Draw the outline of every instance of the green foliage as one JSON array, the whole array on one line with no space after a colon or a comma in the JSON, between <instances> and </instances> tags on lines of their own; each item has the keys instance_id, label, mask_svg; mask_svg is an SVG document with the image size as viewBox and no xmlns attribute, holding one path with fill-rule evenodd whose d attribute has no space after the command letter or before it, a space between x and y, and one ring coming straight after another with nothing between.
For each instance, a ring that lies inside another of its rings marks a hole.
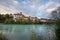
<instances>
[{"instance_id":1,"label":"green foliage","mask_svg":"<svg viewBox=\"0 0 60 40\"><path fill-rule=\"evenodd\" d=\"M19 24L21 23L21 19L19 17L17 20L16 18L16 23Z\"/></svg>"},{"instance_id":2,"label":"green foliage","mask_svg":"<svg viewBox=\"0 0 60 40\"><path fill-rule=\"evenodd\" d=\"M37 23L37 19L35 19L35 23Z\"/></svg>"},{"instance_id":3,"label":"green foliage","mask_svg":"<svg viewBox=\"0 0 60 40\"><path fill-rule=\"evenodd\" d=\"M8 13L7 15L6 13L5 18L8 19L10 18Z\"/></svg>"},{"instance_id":4,"label":"green foliage","mask_svg":"<svg viewBox=\"0 0 60 40\"><path fill-rule=\"evenodd\" d=\"M22 24L25 24L25 20L26 21L23 17L22 22Z\"/></svg>"},{"instance_id":5,"label":"green foliage","mask_svg":"<svg viewBox=\"0 0 60 40\"><path fill-rule=\"evenodd\" d=\"M58 38L56 40L60 40L60 7L59 7L56 10L52 11L51 15L52 14L52 17L55 19L56 19L56 37ZM59 12L58 11L59 11ZM57 12L58 12L58 13Z\"/></svg>"},{"instance_id":6,"label":"green foliage","mask_svg":"<svg viewBox=\"0 0 60 40\"><path fill-rule=\"evenodd\" d=\"M0 40L8 40L6 36L1 33L0 34Z\"/></svg>"},{"instance_id":7,"label":"green foliage","mask_svg":"<svg viewBox=\"0 0 60 40\"><path fill-rule=\"evenodd\" d=\"M2 23L6 20L5 19L4 15L0 14L0 23Z\"/></svg>"},{"instance_id":8,"label":"green foliage","mask_svg":"<svg viewBox=\"0 0 60 40\"><path fill-rule=\"evenodd\" d=\"M30 16L27 21L28 21L28 24L31 24L32 20L31 22Z\"/></svg>"},{"instance_id":9,"label":"green foliage","mask_svg":"<svg viewBox=\"0 0 60 40\"><path fill-rule=\"evenodd\" d=\"M6 19L8 19L13 18L12 14L6 14L4 15Z\"/></svg>"},{"instance_id":10,"label":"green foliage","mask_svg":"<svg viewBox=\"0 0 60 40\"><path fill-rule=\"evenodd\" d=\"M57 40L60 40L60 20L59 18L56 22L56 28L57 26L56 30L56 34Z\"/></svg>"},{"instance_id":11,"label":"green foliage","mask_svg":"<svg viewBox=\"0 0 60 40\"><path fill-rule=\"evenodd\" d=\"M56 24L60 29L60 20L59 18L56 22Z\"/></svg>"},{"instance_id":12,"label":"green foliage","mask_svg":"<svg viewBox=\"0 0 60 40\"><path fill-rule=\"evenodd\" d=\"M16 22L12 19L6 19L4 23L5 23L8 24L6 23L12 24L10 23L14 24Z\"/></svg>"},{"instance_id":13,"label":"green foliage","mask_svg":"<svg viewBox=\"0 0 60 40\"><path fill-rule=\"evenodd\" d=\"M23 18L25 17L20 18L20 17L15 19L14 21L14 19L12 15L13 14L8 14L4 15L0 14L0 23L12 24L39 24L40 22L40 20L36 18L35 19L35 20L29 18L31 17L28 17L28 19Z\"/></svg>"}]
</instances>

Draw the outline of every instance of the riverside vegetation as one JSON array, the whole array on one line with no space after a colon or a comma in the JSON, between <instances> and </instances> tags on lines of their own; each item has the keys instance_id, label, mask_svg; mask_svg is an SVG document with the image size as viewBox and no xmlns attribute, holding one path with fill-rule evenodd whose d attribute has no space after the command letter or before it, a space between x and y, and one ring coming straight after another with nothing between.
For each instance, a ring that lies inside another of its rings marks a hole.
<instances>
[{"instance_id":1,"label":"riverside vegetation","mask_svg":"<svg viewBox=\"0 0 60 40\"><path fill-rule=\"evenodd\" d=\"M59 18L56 22L56 40L60 40L60 20Z\"/></svg>"},{"instance_id":2,"label":"riverside vegetation","mask_svg":"<svg viewBox=\"0 0 60 40\"><path fill-rule=\"evenodd\" d=\"M1 31L0 36L0 40L8 40L6 36L4 35L3 34Z\"/></svg>"},{"instance_id":3,"label":"riverside vegetation","mask_svg":"<svg viewBox=\"0 0 60 40\"><path fill-rule=\"evenodd\" d=\"M19 18L14 20L13 16L11 15L13 14L5 14L7 15L0 14L0 23L12 24L38 24L42 23L39 19L35 19L34 21L29 18L27 20L23 18ZM16 21L15 22L15 20L16 20Z\"/></svg>"},{"instance_id":4,"label":"riverside vegetation","mask_svg":"<svg viewBox=\"0 0 60 40\"><path fill-rule=\"evenodd\" d=\"M36 24L42 23L40 22L41 21L36 19L35 21L30 20L30 18L28 18L28 20L23 19L25 18L19 18L15 20L17 21L14 20L12 15L6 14L7 15L0 14L0 23L11 24L33 24L31 23ZM38 38L35 33L32 32L31 40L37 40ZM4 33L0 33L0 40L7 40L7 37L4 35L2 34Z\"/></svg>"},{"instance_id":5,"label":"riverside vegetation","mask_svg":"<svg viewBox=\"0 0 60 40\"><path fill-rule=\"evenodd\" d=\"M32 19L31 21L29 17L28 20L23 19L25 18L20 19L22 18L16 19L16 22L13 18L13 16L9 16L9 14L3 15L0 14L0 23L13 24L31 24L32 23L36 24L37 23L41 23L40 19L39 21L35 20L36 21L32 22ZM60 20L59 18L56 22L56 40L60 40ZM40 40L40 37L36 36L36 35L33 31L32 33L31 40ZM2 34L0 34L0 40L7 40L7 38Z\"/></svg>"}]
</instances>

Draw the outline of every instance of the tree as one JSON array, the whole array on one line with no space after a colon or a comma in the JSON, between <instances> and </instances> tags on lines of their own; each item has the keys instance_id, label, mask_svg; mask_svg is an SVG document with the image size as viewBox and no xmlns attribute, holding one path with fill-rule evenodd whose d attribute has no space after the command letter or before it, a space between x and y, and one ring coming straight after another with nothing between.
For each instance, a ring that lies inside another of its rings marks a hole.
<instances>
[{"instance_id":1,"label":"tree","mask_svg":"<svg viewBox=\"0 0 60 40\"><path fill-rule=\"evenodd\" d=\"M0 40L8 40L6 36L1 33L0 34Z\"/></svg>"},{"instance_id":2,"label":"tree","mask_svg":"<svg viewBox=\"0 0 60 40\"><path fill-rule=\"evenodd\" d=\"M14 22L12 14L6 14L4 15L5 19L4 23L15 23L15 20Z\"/></svg>"},{"instance_id":3,"label":"tree","mask_svg":"<svg viewBox=\"0 0 60 40\"><path fill-rule=\"evenodd\" d=\"M28 20L28 24L31 24L32 20L30 18L29 16L27 22Z\"/></svg>"},{"instance_id":4,"label":"tree","mask_svg":"<svg viewBox=\"0 0 60 40\"><path fill-rule=\"evenodd\" d=\"M37 23L37 19L35 19L35 23Z\"/></svg>"},{"instance_id":5,"label":"tree","mask_svg":"<svg viewBox=\"0 0 60 40\"><path fill-rule=\"evenodd\" d=\"M56 22L56 28L57 26L56 31L57 40L60 40L60 20L59 18Z\"/></svg>"},{"instance_id":6,"label":"tree","mask_svg":"<svg viewBox=\"0 0 60 40\"><path fill-rule=\"evenodd\" d=\"M56 37L57 39L55 40L60 40L60 7L56 8L53 12L52 10L52 16L56 21L56 28L55 33L56 31Z\"/></svg>"},{"instance_id":7,"label":"tree","mask_svg":"<svg viewBox=\"0 0 60 40\"><path fill-rule=\"evenodd\" d=\"M22 22L20 23L25 24L26 22L24 21L27 21L23 18L22 17Z\"/></svg>"},{"instance_id":8,"label":"tree","mask_svg":"<svg viewBox=\"0 0 60 40\"><path fill-rule=\"evenodd\" d=\"M4 23L5 19L4 15L0 14L0 23Z\"/></svg>"},{"instance_id":9,"label":"tree","mask_svg":"<svg viewBox=\"0 0 60 40\"><path fill-rule=\"evenodd\" d=\"M52 14L52 18L57 19L57 11L53 10L55 11L52 11L51 16Z\"/></svg>"},{"instance_id":10,"label":"tree","mask_svg":"<svg viewBox=\"0 0 60 40\"><path fill-rule=\"evenodd\" d=\"M8 13L7 15L6 13L5 18L8 19L10 18Z\"/></svg>"},{"instance_id":11,"label":"tree","mask_svg":"<svg viewBox=\"0 0 60 40\"><path fill-rule=\"evenodd\" d=\"M60 6L58 7L54 10L51 12L52 18L56 19L60 19Z\"/></svg>"},{"instance_id":12,"label":"tree","mask_svg":"<svg viewBox=\"0 0 60 40\"><path fill-rule=\"evenodd\" d=\"M4 23L9 24L7 23L11 24L14 24L16 22L12 19L6 19Z\"/></svg>"}]
</instances>

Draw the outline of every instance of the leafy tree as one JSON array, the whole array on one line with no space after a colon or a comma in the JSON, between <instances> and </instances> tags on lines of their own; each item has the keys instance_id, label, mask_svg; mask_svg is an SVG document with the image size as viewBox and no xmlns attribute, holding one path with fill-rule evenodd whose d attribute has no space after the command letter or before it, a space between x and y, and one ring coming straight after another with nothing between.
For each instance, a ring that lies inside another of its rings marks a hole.
<instances>
[{"instance_id":1,"label":"leafy tree","mask_svg":"<svg viewBox=\"0 0 60 40\"><path fill-rule=\"evenodd\" d=\"M8 19L10 18L8 13L7 15L6 13L5 18Z\"/></svg>"},{"instance_id":2,"label":"leafy tree","mask_svg":"<svg viewBox=\"0 0 60 40\"><path fill-rule=\"evenodd\" d=\"M22 24L23 24L27 23L24 21L26 21L23 17L22 20Z\"/></svg>"},{"instance_id":3,"label":"leafy tree","mask_svg":"<svg viewBox=\"0 0 60 40\"><path fill-rule=\"evenodd\" d=\"M14 24L16 22L12 19L6 19L5 21L6 25L7 23L12 24Z\"/></svg>"},{"instance_id":4,"label":"leafy tree","mask_svg":"<svg viewBox=\"0 0 60 40\"><path fill-rule=\"evenodd\" d=\"M0 40L8 40L6 36L1 33L0 34Z\"/></svg>"},{"instance_id":5,"label":"leafy tree","mask_svg":"<svg viewBox=\"0 0 60 40\"><path fill-rule=\"evenodd\" d=\"M57 25L56 30L56 34L57 40L60 40L60 20L59 18L56 22L56 27Z\"/></svg>"},{"instance_id":6,"label":"leafy tree","mask_svg":"<svg viewBox=\"0 0 60 40\"><path fill-rule=\"evenodd\" d=\"M53 11L52 11L51 15L52 13L52 19L53 17L56 21L56 35L57 39L55 40L60 40L60 7L56 7L58 8Z\"/></svg>"},{"instance_id":7,"label":"leafy tree","mask_svg":"<svg viewBox=\"0 0 60 40\"><path fill-rule=\"evenodd\" d=\"M4 23L5 19L4 15L0 14L0 23Z\"/></svg>"},{"instance_id":8,"label":"leafy tree","mask_svg":"<svg viewBox=\"0 0 60 40\"><path fill-rule=\"evenodd\" d=\"M35 24L38 22L37 17L35 20Z\"/></svg>"},{"instance_id":9,"label":"leafy tree","mask_svg":"<svg viewBox=\"0 0 60 40\"><path fill-rule=\"evenodd\" d=\"M16 22L17 24L21 24L22 20L23 19L19 18L15 20L17 21Z\"/></svg>"},{"instance_id":10,"label":"leafy tree","mask_svg":"<svg viewBox=\"0 0 60 40\"><path fill-rule=\"evenodd\" d=\"M31 24L32 20L31 21L30 16L27 21L28 21L28 24Z\"/></svg>"}]
</instances>

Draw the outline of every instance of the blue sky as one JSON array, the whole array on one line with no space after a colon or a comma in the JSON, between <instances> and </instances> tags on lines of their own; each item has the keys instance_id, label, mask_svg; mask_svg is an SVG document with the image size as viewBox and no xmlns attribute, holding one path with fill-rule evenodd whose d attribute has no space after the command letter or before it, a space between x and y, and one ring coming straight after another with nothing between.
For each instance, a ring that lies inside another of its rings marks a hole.
<instances>
[{"instance_id":1,"label":"blue sky","mask_svg":"<svg viewBox=\"0 0 60 40\"><path fill-rule=\"evenodd\" d=\"M0 0L0 13L4 14L9 13L14 13L23 12L24 15L33 16L35 16L41 18L50 18L51 16L51 11L55 9L56 7L60 6L60 0Z\"/></svg>"}]
</instances>

